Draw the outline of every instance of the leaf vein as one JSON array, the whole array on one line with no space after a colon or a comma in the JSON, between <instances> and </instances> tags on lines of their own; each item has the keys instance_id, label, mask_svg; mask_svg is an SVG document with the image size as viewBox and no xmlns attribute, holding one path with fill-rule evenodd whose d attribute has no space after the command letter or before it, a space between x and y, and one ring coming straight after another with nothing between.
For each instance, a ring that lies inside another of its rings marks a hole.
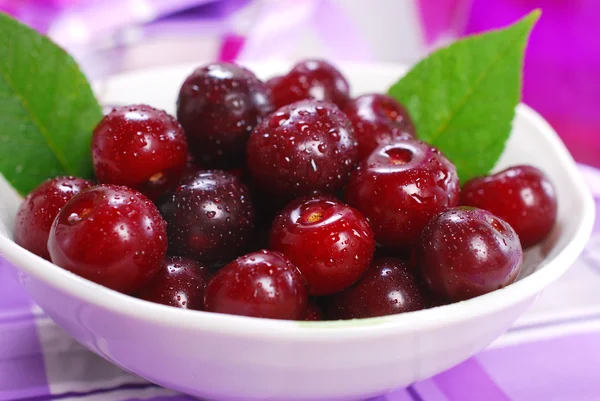
<instances>
[{"instance_id":1,"label":"leaf vein","mask_svg":"<svg viewBox=\"0 0 600 401\"><path fill-rule=\"evenodd\" d=\"M458 103L457 107L453 110L445 121L441 123L438 129L434 132L429 140L431 143L435 143L439 136L443 134L454 120L458 114L476 92L480 85L488 76L490 72L506 55L521 38L517 35L515 39L509 42L507 46L500 52L476 79L473 85L470 86L463 97Z\"/></svg>"},{"instance_id":2,"label":"leaf vein","mask_svg":"<svg viewBox=\"0 0 600 401\"><path fill-rule=\"evenodd\" d=\"M10 87L21 104L26 113L31 117L31 120L36 127L41 136L43 137L51 150L53 151L54 155L63 169L69 174L73 174L68 165L63 155L59 151L51 139L49 134L45 127L38 121L29 104L16 87L4 70L0 67L0 74L8 86Z\"/></svg>"}]
</instances>

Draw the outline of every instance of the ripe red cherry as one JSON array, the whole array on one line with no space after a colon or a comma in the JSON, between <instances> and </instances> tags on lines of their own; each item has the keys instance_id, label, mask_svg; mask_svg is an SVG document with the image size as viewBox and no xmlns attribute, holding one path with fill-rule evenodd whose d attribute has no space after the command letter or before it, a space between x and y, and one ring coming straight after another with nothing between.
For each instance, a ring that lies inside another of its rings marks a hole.
<instances>
[{"instance_id":1,"label":"ripe red cherry","mask_svg":"<svg viewBox=\"0 0 600 401\"><path fill-rule=\"evenodd\" d=\"M254 127L268 114L273 110L268 98L266 87L253 73L242 67L228 63L213 63L197 69L187 78L181 87L177 103L177 116L185 130L191 150L198 162L207 167L227 168L238 167L244 164L247 139Z\"/></svg>"},{"instance_id":2,"label":"ripe red cherry","mask_svg":"<svg viewBox=\"0 0 600 401\"><path fill-rule=\"evenodd\" d=\"M241 257L230 263L217 272L207 286L205 297L205 310L213 312L225 313L246 316L276 319L300 320L305 317L307 309L307 298L306 283L296 267L283 254L273 251L262 250Z\"/></svg>"},{"instance_id":3,"label":"ripe red cherry","mask_svg":"<svg viewBox=\"0 0 600 401\"><path fill-rule=\"evenodd\" d=\"M339 71L333 65L321 60L305 60L295 65L287 75L273 78L267 82L267 85L272 103L277 108L302 100L309 99L334 103L340 108L344 108L350 97L349 92L349 85L347 81Z\"/></svg>"},{"instance_id":4,"label":"ripe red cherry","mask_svg":"<svg viewBox=\"0 0 600 401\"><path fill-rule=\"evenodd\" d=\"M375 246L373 234L365 217L354 209L331 197L309 197L292 202L276 217L270 232L270 247L286 255L299 269L307 280L310 295L326 295L341 291L357 281L367 269L373 257Z\"/></svg>"},{"instance_id":5,"label":"ripe red cherry","mask_svg":"<svg viewBox=\"0 0 600 401\"><path fill-rule=\"evenodd\" d=\"M275 76L265 81L265 86L267 89L268 94L271 101L271 102L275 108L279 108L287 104L282 104L278 106L274 104L273 99L273 89L278 87L281 83L284 78L284 76Z\"/></svg>"},{"instance_id":6,"label":"ripe red cherry","mask_svg":"<svg viewBox=\"0 0 600 401\"><path fill-rule=\"evenodd\" d=\"M248 143L248 167L257 185L272 196L290 200L297 197L315 192L333 193L345 183L357 159L357 146L351 124L345 115L334 104L312 101L303 101L283 107L263 121L253 132Z\"/></svg>"},{"instance_id":7,"label":"ripe red cherry","mask_svg":"<svg viewBox=\"0 0 600 401\"><path fill-rule=\"evenodd\" d=\"M47 248L48 238L53 221L63 206L76 194L94 185L91 181L68 176L50 179L43 182L31 192L27 196L20 206L16 217L13 234L15 243L43 258L50 260L50 256Z\"/></svg>"},{"instance_id":8,"label":"ripe red cherry","mask_svg":"<svg viewBox=\"0 0 600 401\"><path fill-rule=\"evenodd\" d=\"M459 180L454 165L436 148L417 140L404 140L391 144L379 146L353 173L345 190L345 200L360 211L369 219L378 243L385 247L400 251L408 249L415 245L424 226L435 215L459 203Z\"/></svg>"},{"instance_id":9,"label":"ripe red cherry","mask_svg":"<svg viewBox=\"0 0 600 401\"><path fill-rule=\"evenodd\" d=\"M416 253L419 269L428 286L438 297L455 302L475 297L504 287L515 281L521 270L523 259L522 249L517 235L509 224L485 210L469 207L461 207L451 209L436 216L425 227Z\"/></svg>"},{"instance_id":10,"label":"ripe red cherry","mask_svg":"<svg viewBox=\"0 0 600 401\"><path fill-rule=\"evenodd\" d=\"M165 112L146 105L133 105L114 109L96 126L92 138L92 156L95 174L100 183L123 185L136 189L152 199L156 199L163 193L177 183L186 165L187 157L187 142L182 128L176 120Z\"/></svg>"},{"instance_id":11,"label":"ripe red cherry","mask_svg":"<svg viewBox=\"0 0 600 401\"><path fill-rule=\"evenodd\" d=\"M521 243L524 248L530 247L542 241L550 232L555 224L557 213L557 202L554 188L550 180L537 168L525 165L511 167L491 176L472 179L464 185L461 195L461 204L476 207L487 210L509 223L519 236Z\"/></svg>"},{"instance_id":12,"label":"ripe red cherry","mask_svg":"<svg viewBox=\"0 0 600 401\"><path fill-rule=\"evenodd\" d=\"M181 176L182 177L188 174L197 172L198 171L204 169L195 159L193 155L189 152L186 157L186 162L184 170Z\"/></svg>"},{"instance_id":13,"label":"ripe red cherry","mask_svg":"<svg viewBox=\"0 0 600 401\"><path fill-rule=\"evenodd\" d=\"M132 293L138 290L149 281L159 271L167 250L166 225L155 205L139 192L122 186L108 185L101 185L86 190L74 196L60 211L54 222L49 236L48 247L52 262L80 276L117 291L125 293Z\"/></svg>"},{"instance_id":14,"label":"ripe red cherry","mask_svg":"<svg viewBox=\"0 0 600 401\"><path fill-rule=\"evenodd\" d=\"M322 312L320 308L313 300L309 300L307 306L307 311L304 320L307 321L319 321L323 320L323 316Z\"/></svg>"},{"instance_id":15,"label":"ripe red cherry","mask_svg":"<svg viewBox=\"0 0 600 401\"><path fill-rule=\"evenodd\" d=\"M204 305L204 298L205 288L210 276L207 268L199 262L184 258L178 257L167 257L156 276L138 292L139 298L152 302L187 309L202 310Z\"/></svg>"},{"instance_id":16,"label":"ripe red cherry","mask_svg":"<svg viewBox=\"0 0 600 401\"><path fill-rule=\"evenodd\" d=\"M415 127L406 109L392 97L381 94L368 94L356 98L349 102L344 111L353 124L354 132L358 141L359 155L359 159L362 160L369 156L373 150L382 144L388 144L396 141L400 139L409 139L415 137Z\"/></svg>"},{"instance_id":17,"label":"ripe red cherry","mask_svg":"<svg viewBox=\"0 0 600 401\"><path fill-rule=\"evenodd\" d=\"M353 286L331 297L328 314L331 319L347 319L364 318L389 315L425 309L429 303L427 291L414 275L414 270L407 262L396 259L387 258L374 261L363 277Z\"/></svg>"},{"instance_id":18,"label":"ripe red cherry","mask_svg":"<svg viewBox=\"0 0 600 401\"><path fill-rule=\"evenodd\" d=\"M186 176L172 193L162 201L159 207L163 216L168 224L167 229L169 240L169 254L184 256L210 265L219 267L235 258L243 250L254 228L254 210L246 186L233 174L217 170L204 170Z\"/></svg>"}]
</instances>

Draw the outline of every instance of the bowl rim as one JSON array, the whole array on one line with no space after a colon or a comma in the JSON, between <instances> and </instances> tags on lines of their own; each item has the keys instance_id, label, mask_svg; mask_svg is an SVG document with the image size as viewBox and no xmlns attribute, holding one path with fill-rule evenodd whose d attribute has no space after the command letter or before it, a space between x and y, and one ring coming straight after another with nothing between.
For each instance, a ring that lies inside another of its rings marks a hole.
<instances>
[{"instance_id":1,"label":"bowl rim","mask_svg":"<svg viewBox=\"0 0 600 401\"><path fill-rule=\"evenodd\" d=\"M298 341L338 341L343 338L363 337L368 334L369 338L425 330L429 328L451 325L459 321L473 319L496 312L534 297L566 271L582 251L591 234L594 223L595 209L593 198L577 168L575 162L556 132L536 111L524 104L519 104L515 113L533 124L557 151L557 159L572 178L572 185L578 190L573 195L577 196L582 204L581 220L573 236L561 251L540 269L504 288L469 300L423 310L394 315L353 320L316 322L290 321L247 317L199 311L191 311L145 301L114 291L69 272L22 248L5 235L0 234L0 254L18 269L40 280L57 290L100 308L138 319L191 330L208 331L225 335L269 339L284 339ZM129 75L189 68L187 64L128 72L114 76L119 79ZM374 65L389 68L393 66L383 63ZM399 72L406 67L394 65ZM361 69L366 64L357 64Z\"/></svg>"}]
</instances>

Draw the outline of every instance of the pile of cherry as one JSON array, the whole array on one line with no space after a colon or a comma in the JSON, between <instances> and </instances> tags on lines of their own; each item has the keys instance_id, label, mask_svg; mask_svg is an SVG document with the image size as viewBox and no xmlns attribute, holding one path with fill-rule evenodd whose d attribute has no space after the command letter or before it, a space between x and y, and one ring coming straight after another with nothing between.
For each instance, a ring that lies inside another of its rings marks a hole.
<instances>
[{"instance_id":1,"label":"pile of cherry","mask_svg":"<svg viewBox=\"0 0 600 401\"><path fill-rule=\"evenodd\" d=\"M332 66L324 61L308 60L297 64L288 74L262 82L249 70L232 64L214 63L195 70L182 84L177 104L177 119L147 105L118 106L104 116L93 132L91 150L96 182L74 177L59 177L46 181L28 195L18 212L14 232L15 241L23 247L80 276L106 287L150 301L183 308L266 318L306 320L361 318L407 312L472 298L506 286L516 280L523 266L523 249L541 242L553 228L557 211L554 188L542 172L532 166L516 166L487 177L476 178L460 185L455 166L438 149L415 139L416 130L405 108L388 95L370 94L351 99L347 80Z\"/></svg>"}]
</instances>

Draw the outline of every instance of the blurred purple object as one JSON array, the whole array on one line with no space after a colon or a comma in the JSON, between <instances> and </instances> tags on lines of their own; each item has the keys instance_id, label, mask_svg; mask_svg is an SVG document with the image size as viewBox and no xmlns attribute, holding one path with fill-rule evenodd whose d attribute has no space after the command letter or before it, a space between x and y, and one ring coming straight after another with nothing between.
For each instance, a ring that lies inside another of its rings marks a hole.
<instances>
[{"instance_id":1,"label":"blurred purple object","mask_svg":"<svg viewBox=\"0 0 600 401\"><path fill-rule=\"evenodd\" d=\"M0 0L0 10L9 14L47 35L73 55L90 79L100 79L111 74L142 68L195 60L234 60L243 46L248 23L249 16L246 9L254 0L58 0Z\"/></svg>"},{"instance_id":2,"label":"blurred purple object","mask_svg":"<svg viewBox=\"0 0 600 401\"><path fill-rule=\"evenodd\" d=\"M93 39L112 33L118 29L137 24L145 23L176 12L221 0L131 0L127 1L119 0L0 0L0 11L4 11L41 32L46 33L59 43L66 46L74 44L88 42Z\"/></svg>"},{"instance_id":3,"label":"blurred purple object","mask_svg":"<svg viewBox=\"0 0 600 401\"><path fill-rule=\"evenodd\" d=\"M61 10L63 5L58 4L52 1L34 0L0 0L0 11L8 14L39 31L45 33L50 26L53 20Z\"/></svg>"},{"instance_id":4,"label":"blurred purple object","mask_svg":"<svg viewBox=\"0 0 600 401\"><path fill-rule=\"evenodd\" d=\"M425 40L428 45L433 45L445 38L457 35L469 14L469 10L472 0L418 0L419 12L422 23Z\"/></svg>"},{"instance_id":5,"label":"blurred purple object","mask_svg":"<svg viewBox=\"0 0 600 401\"><path fill-rule=\"evenodd\" d=\"M314 30L329 53L328 58L335 60L372 61L373 58L369 44L357 28L355 22L351 20L339 2L331 0L280 0L262 3L251 29L247 35L246 42L240 56L240 61L248 61L282 59L290 58L298 42L308 30Z\"/></svg>"},{"instance_id":6,"label":"blurred purple object","mask_svg":"<svg viewBox=\"0 0 600 401\"><path fill-rule=\"evenodd\" d=\"M152 21L160 17L177 11L212 2L217 0L139 0L126 2L122 0L88 0L73 7L69 7L55 19L48 33L58 43L67 45L77 43L85 43L91 39L107 35L121 28Z\"/></svg>"}]
</instances>

